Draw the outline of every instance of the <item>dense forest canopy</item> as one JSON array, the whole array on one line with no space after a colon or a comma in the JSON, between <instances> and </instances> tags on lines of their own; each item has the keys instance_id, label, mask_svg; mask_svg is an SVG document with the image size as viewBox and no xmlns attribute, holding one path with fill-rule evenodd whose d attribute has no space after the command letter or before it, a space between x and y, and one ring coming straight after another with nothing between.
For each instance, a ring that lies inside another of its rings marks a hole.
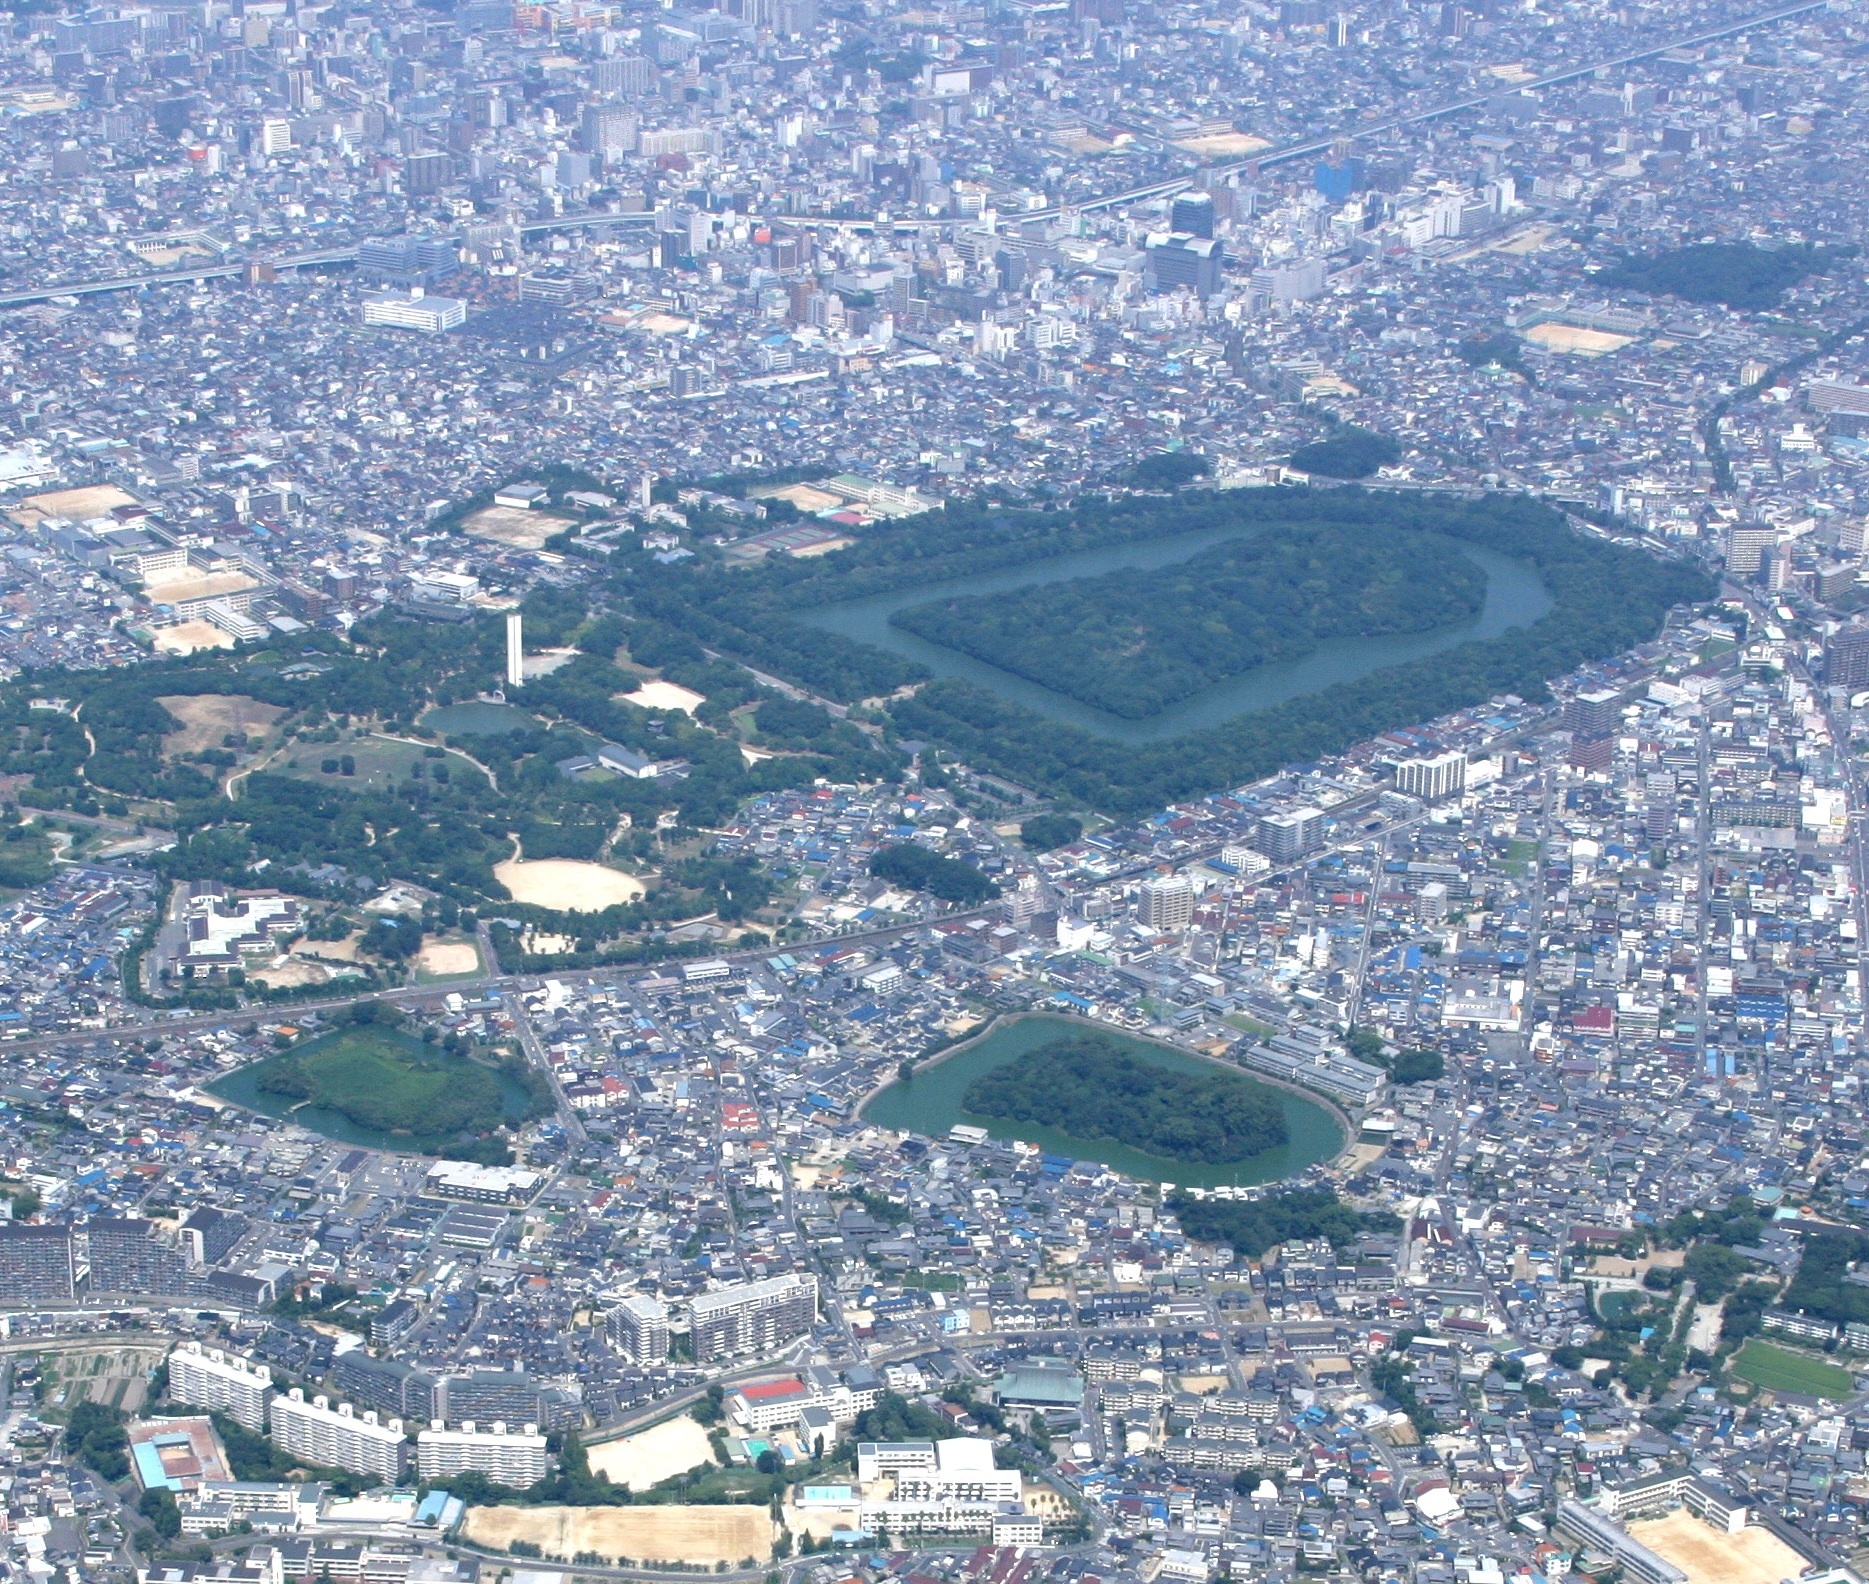
<instances>
[{"instance_id":1,"label":"dense forest canopy","mask_svg":"<svg viewBox=\"0 0 1869 1584\"><path fill-rule=\"evenodd\" d=\"M869 861L870 874L910 890L925 892L943 901L975 906L1000 895L999 887L977 868L958 857L941 855L912 843L893 843L882 848Z\"/></svg>"},{"instance_id":2,"label":"dense forest canopy","mask_svg":"<svg viewBox=\"0 0 1869 1584\"><path fill-rule=\"evenodd\" d=\"M1186 1236L1198 1242L1230 1245L1239 1258L1258 1259L1270 1248L1294 1239L1324 1237L1339 1249L1368 1234L1399 1231L1400 1220L1388 1212L1359 1212L1341 1202L1329 1189L1293 1189L1246 1201L1197 1198L1180 1192L1170 1197L1167 1206L1177 1217Z\"/></svg>"},{"instance_id":3,"label":"dense forest canopy","mask_svg":"<svg viewBox=\"0 0 1869 1584\"><path fill-rule=\"evenodd\" d=\"M1645 256L1630 255L1594 276L1597 285L1654 295L1668 295L1699 303L1719 303L1732 308L1757 310L1775 307L1788 289L1809 275L1827 273L1839 262L1855 255L1855 248L1831 248L1802 243L1769 250L1750 243L1702 243Z\"/></svg>"},{"instance_id":4,"label":"dense forest canopy","mask_svg":"<svg viewBox=\"0 0 1869 1584\"><path fill-rule=\"evenodd\" d=\"M1350 425L1344 425L1328 436L1295 450L1287 460L1292 467L1305 473L1346 480L1363 479L1400 460L1401 448L1393 439Z\"/></svg>"},{"instance_id":5,"label":"dense forest canopy","mask_svg":"<svg viewBox=\"0 0 1869 1584\"><path fill-rule=\"evenodd\" d=\"M976 1079L965 1092L963 1108L972 1114L1055 1127L1081 1139L1113 1142L1180 1162L1225 1163L1245 1160L1289 1141L1281 1098L1276 1092L1240 1074L1219 1069L1199 1074L1178 1071L1135 1055L1107 1037L1087 1031L1053 1040Z\"/></svg>"},{"instance_id":6,"label":"dense forest canopy","mask_svg":"<svg viewBox=\"0 0 1869 1584\"><path fill-rule=\"evenodd\" d=\"M1099 576L911 607L892 616L894 624L1122 717L1141 720L1196 692L1261 665L1303 657L1325 639L1427 631L1475 614L1485 597L1486 578L1477 565L1446 541L1375 526L1325 526L1251 535L1217 545L1179 564L1150 571L1119 569Z\"/></svg>"},{"instance_id":7,"label":"dense forest canopy","mask_svg":"<svg viewBox=\"0 0 1869 1584\"><path fill-rule=\"evenodd\" d=\"M1237 511L1251 517L1284 509L1299 518L1442 534L1522 559L1534 566L1554 601L1552 610L1532 624L1355 679L1173 739L1131 747L1048 718L964 680L940 679L889 705L897 729L905 736L933 741L979 767L1070 796L1099 811L1136 815L1197 794L1250 781L1286 765L1334 753L1396 726L1419 722L1508 693L1536 702L1548 698L1547 679L1654 637L1671 606L1708 597L1713 585L1697 568L1576 534L1549 508L1523 497L1490 496L1462 503L1334 491L1239 491L1215 504L1185 508L1184 522Z\"/></svg>"}]
</instances>

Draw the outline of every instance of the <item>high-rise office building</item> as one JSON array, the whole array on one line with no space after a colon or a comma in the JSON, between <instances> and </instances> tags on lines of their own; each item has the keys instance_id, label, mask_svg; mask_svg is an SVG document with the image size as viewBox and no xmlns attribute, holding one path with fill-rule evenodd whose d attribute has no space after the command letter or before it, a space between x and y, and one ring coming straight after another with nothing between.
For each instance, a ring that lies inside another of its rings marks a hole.
<instances>
[{"instance_id":1,"label":"high-rise office building","mask_svg":"<svg viewBox=\"0 0 1869 1584\"><path fill-rule=\"evenodd\" d=\"M582 120L581 139L584 149L590 154L606 162L618 159L634 151L637 141L638 119L632 111L616 106L592 106L585 109Z\"/></svg>"},{"instance_id":2,"label":"high-rise office building","mask_svg":"<svg viewBox=\"0 0 1869 1584\"><path fill-rule=\"evenodd\" d=\"M520 687L524 685L524 654L523 615L516 610L508 613L506 619L506 682L509 687Z\"/></svg>"},{"instance_id":3,"label":"high-rise office building","mask_svg":"<svg viewBox=\"0 0 1869 1584\"><path fill-rule=\"evenodd\" d=\"M260 1434L266 1430L268 1401L273 1389L270 1369L242 1357L216 1348L206 1348L192 1338L179 1343L168 1359L169 1394L176 1402L223 1412L248 1429Z\"/></svg>"},{"instance_id":4,"label":"high-rise office building","mask_svg":"<svg viewBox=\"0 0 1869 1584\"><path fill-rule=\"evenodd\" d=\"M1851 623L1838 629L1825 642L1825 679L1829 686L1856 689L1869 686L1869 623Z\"/></svg>"},{"instance_id":5,"label":"high-rise office building","mask_svg":"<svg viewBox=\"0 0 1869 1584\"><path fill-rule=\"evenodd\" d=\"M1180 933L1186 930L1190 922L1196 895L1193 882L1185 875L1152 876L1143 881L1139 889L1138 916L1141 922L1149 927L1168 933Z\"/></svg>"},{"instance_id":6,"label":"high-rise office building","mask_svg":"<svg viewBox=\"0 0 1869 1584\"><path fill-rule=\"evenodd\" d=\"M546 1438L532 1422L511 1429L503 1420L484 1427L468 1420L453 1429L442 1426L421 1431L417 1437L417 1471L423 1480L439 1480L464 1472L480 1472L496 1484L523 1490L545 1477L551 1467Z\"/></svg>"},{"instance_id":7,"label":"high-rise office building","mask_svg":"<svg viewBox=\"0 0 1869 1584\"><path fill-rule=\"evenodd\" d=\"M1197 190L1184 193L1175 198L1171 207L1170 228L1172 232L1204 239L1212 239L1215 234L1216 209L1214 199L1209 193Z\"/></svg>"},{"instance_id":8,"label":"high-rise office building","mask_svg":"<svg viewBox=\"0 0 1869 1584\"><path fill-rule=\"evenodd\" d=\"M301 1387L282 1395L275 1394L268 1404L272 1439L283 1451L316 1465L340 1468L393 1482L399 1479L406 1464L407 1446L401 1419L392 1418L382 1423L373 1409L360 1416L349 1403L333 1406L323 1394L307 1400Z\"/></svg>"},{"instance_id":9,"label":"high-rise office building","mask_svg":"<svg viewBox=\"0 0 1869 1584\"><path fill-rule=\"evenodd\" d=\"M1225 256L1223 244L1213 239L1186 235L1171 235L1157 242L1151 242L1146 251L1146 277L1149 285L1163 291L1185 288L1204 298L1219 289Z\"/></svg>"},{"instance_id":10,"label":"high-rise office building","mask_svg":"<svg viewBox=\"0 0 1869 1584\"><path fill-rule=\"evenodd\" d=\"M0 1222L0 1302L15 1304L52 1300L70 1300L75 1296L76 1264L73 1233L71 1227Z\"/></svg>"},{"instance_id":11,"label":"high-rise office building","mask_svg":"<svg viewBox=\"0 0 1869 1584\"><path fill-rule=\"evenodd\" d=\"M696 1363L755 1352L767 1353L810 1331L817 1314L817 1281L814 1275L793 1273L727 1287L694 1297L689 1303L692 1348Z\"/></svg>"},{"instance_id":12,"label":"high-rise office building","mask_svg":"<svg viewBox=\"0 0 1869 1584\"><path fill-rule=\"evenodd\" d=\"M607 1314L606 1333L611 1346L635 1364L657 1363L667 1360L670 1344L669 1311L664 1303L648 1294L629 1294Z\"/></svg>"},{"instance_id":13,"label":"high-rise office building","mask_svg":"<svg viewBox=\"0 0 1869 1584\"><path fill-rule=\"evenodd\" d=\"M434 286L459 269L459 251L454 241L448 237L404 235L367 240L359 244L357 252L357 272L366 279L403 286Z\"/></svg>"},{"instance_id":14,"label":"high-rise office building","mask_svg":"<svg viewBox=\"0 0 1869 1584\"><path fill-rule=\"evenodd\" d=\"M1465 789L1467 766L1466 755L1457 749L1439 755L1401 762L1397 767L1397 789L1406 794L1431 802L1457 795Z\"/></svg>"},{"instance_id":15,"label":"high-rise office building","mask_svg":"<svg viewBox=\"0 0 1869 1584\"><path fill-rule=\"evenodd\" d=\"M1314 807L1304 806L1280 813L1262 817L1259 822L1257 839L1260 850L1275 863L1292 862L1319 845L1324 836L1324 812Z\"/></svg>"}]
</instances>

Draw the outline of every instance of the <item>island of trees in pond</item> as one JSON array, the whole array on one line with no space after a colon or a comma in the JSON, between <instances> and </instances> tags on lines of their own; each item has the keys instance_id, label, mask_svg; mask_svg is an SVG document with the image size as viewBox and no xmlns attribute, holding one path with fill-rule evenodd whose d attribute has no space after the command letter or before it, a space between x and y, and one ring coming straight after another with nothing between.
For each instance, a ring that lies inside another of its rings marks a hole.
<instances>
[{"instance_id":1,"label":"island of trees in pond","mask_svg":"<svg viewBox=\"0 0 1869 1584\"><path fill-rule=\"evenodd\" d=\"M1476 613L1485 596L1486 578L1476 564L1448 543L1377 527L1329 527L1253 535L1217 545L1182 563L1147 572L1125 569L1058 584L1040 584L999 594L956 598L897 612L892 623L1126 719L1146 719L1179 700L1260 665L1300 658L1326 639L1428 631Z\"/></svg>"},{"instance_id":2,"label":"island of trees in pond","mask_svg":"<svg viewBox=\"0 0 1869 1584\"><path fill-rule=\"evenodd\" d=\"M1598 285L1655 295L1668 295L1699 303L1719 303L1738 309L1759 310L1776 306L1788 289L1811 274L1824 274L1857 250L1800 244L1770 250L1748 243L1694 244L1648 256L1631 255L1595 276Z\"/></svg>"},{"instance_id":3,"label":"island of trees in pond","mask_svg":"<svg viewBox=\"0 0 1869 1584\"><path fill-rule=\"evenodd\" d=\"M1277 1093L1241 1075L1219 1069L1199 1074L1177 1071L1136 1057L1108 1038L1085 1032L1050 1041L973 1081L963 1097L963 1108L973 1114L1058 1128L1080 1139L1112 1142L1185 1163L1227 1163L1255 1156L1289 1140L1281 1100Z\"/></svg>"},{"instance_id":4,"label":"island of trees in pond","mask_svg":"<svg viewBox=\"0 0 1869 1584\"><path fill-rule=\"evenodd\" d=\"M391 1027L365 1021L345 1027L268 1061L255 1082L261 1093L336 1112L357 1125L406 1138L410 1148L479 1158L488 1152L474 1147L510 1118L497 1070L465 1054L455 1042L443 1048L429 1045ZM550 1108L550 1095L529 1094L528 1113ZM495 1147L498 1159L509 1158L503 1147Z\"/></svg>"}]
</instances>

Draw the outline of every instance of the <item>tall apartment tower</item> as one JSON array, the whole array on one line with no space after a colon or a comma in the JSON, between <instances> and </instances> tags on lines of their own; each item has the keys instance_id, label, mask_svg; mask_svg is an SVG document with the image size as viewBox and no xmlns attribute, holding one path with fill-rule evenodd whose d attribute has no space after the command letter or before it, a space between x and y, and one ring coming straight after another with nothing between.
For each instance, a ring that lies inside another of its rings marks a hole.
<instances>
[{"instance_id":1,"label":"tall apartment tower","mask_svg":"<svg viewBox=\"0 0 1869 1584\"><path fill-rule=\"evenodd\" d=\"M71 1300L75 1295L76 1265L73 1231L69 1226L4 1222L0 1224L0 1302L30 1304L53 1299Z\"/></svg>"},{"instance_id":2,"label":"tall apartment tower","mask_svg":"<svg viewBox=\"0 0 1869 1584\"><path fill-rule=\"evenodd\" d=\"M1432 802L1459 794L1465 789L1467 762L1464 753L1456 749L1436 756L1404 761L1397 766L1397 789L1406 794Z\"/></svg>"},{"instance_id":3,"label":"tall apartment tower","mask_svg":"<svg viewBox=\"0 0 1869 1584\"><path fill-rule=\"evenodd\" d=\"M522 687L525 681L524 666L523 614L516 610L508 613L506 619L506 682L509 687Z\"/></svg>"},{"instance_id":4,"label":"tall apartment tower","mask_svg":"<svg viewBox=\"0 0 1869 1584\"><path fill-rule=\"evenodd\" d=\"M670 1346L669 1312L665 1303L647 1294L628 1294L606 1317L606 1334L612 1347L635 1364L661 1363L668 1358Z\"/></svg>"},{"instance_id":5,"label":"tall apartment tower","mask_svg":"<svg viewBox=\"0 0 1869 1584\"><path fill-rule=\"evenodd\" d=\"M198 1341L184 1340L169 1356L169 1392L174 1401L224 1412L247 1429L263 1434L267 1421L267 1401L273 1390L270 1369L217 1348L204 1348Z\"/></svg>"},{"instance_id":6,"label":"tall apartment tower","mask_svg":"<svg viewBox=\"0 0 1869 1584\"><path fill-rule=\"evenodd\" d=\"M1303 806L1281 813L1263 816L1258 823L1257 842L1260 850L1275 863L1290 863L1318 845L1323 840L1325 820L1322 810L1312 806Z\"/></svg>"},{"instance_id":7,"label":"tall apartment tower","mask_svg":"<svg viewBox=\"0 0 1869 1584\"><path fill-rule=\"evenodd\" d=\"M155 1223L142 1218L100 1218L89 1221L84 1228L89 1255L89 1291L93 1294L157 1295L182 1293L187 1287L186 1257L181 1248L164 1238Z\"/></svg>"},{"instance_id":8,"label":"tall apartment tower","mask_svg":"<svg viewBox=\"0 0 1869 1584\"><path fill-rule=\"evenodd\" d=\"M1830 636L1825 645L1825 680L1831 686L1858 690L1869 685L1869 624L1852 624L1840 628Z\"/></svg>"},{"instance_id":9,"label":"tall apartment tower","mask_svg":"<svg viewBox=\"0 0 1869 1584\"><path fill-rule=\"evenodd\" d=\"M694 1297L689 1303L693 1357L697 1364L735 1355L770 1352L810 1330L817 1316L817 1277L795 1273L731 1286Z\"/></svg>"},{"instance_id":10,"label":"tall apartment tower","mask_svg":"<svg viewBox=\"0 0 1869 1584\"><path fill-rule=\"evenodd\" d=\"M1593 688L1579 691L1565 707L1566 724L1578 736L1595 737L1615 732L1622 724L1623 701L1621 695L1613 689Z\"/></svg>"},{"instance_id":11,"label":"tall apartment tower","mask_svg":"<svg viewBox=\"0 0 1869 1584\"><path fill-rule=\"evenodd\" d=\"M1195 898L1195 887L1190 879L1182 875L1150 877L1141 884L1138 905L1140 922L1150 927L1169 933L1182 933L1190 924Z\"/></svg>"}]
</instances>

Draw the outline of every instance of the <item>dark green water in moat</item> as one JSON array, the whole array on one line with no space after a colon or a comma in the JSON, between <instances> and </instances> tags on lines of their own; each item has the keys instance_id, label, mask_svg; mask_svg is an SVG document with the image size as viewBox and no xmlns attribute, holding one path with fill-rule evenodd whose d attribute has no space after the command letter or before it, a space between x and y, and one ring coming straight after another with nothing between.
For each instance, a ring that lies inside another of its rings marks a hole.
<instances>
[{"instance_id":1,"label":"dark green water in moat","mask_svg":"<svg viewBox=\"0 0 1869 1584\"><path fill-rule=\"evenodd\" d=\"M1266 1085L1282 1105L1289 1137L1285 1145L1233 1163L1181 1162L1110 1142L1077 1138L1058 1129L968 1113L961 1104L966 1091L976 1079L1061 1036L1085 1032L1085 1023L1037 1014L1001 1021L984 1037L922 1068L908 1082L897 1081L879 1092L861 1109L864 1122L941 1139L956 1122L984 1127L993 1138L1029 1142L1052 1154L1099 1162L1140 1180L1204 1187L1227 1185L1250 1186L1280 1180L1339 1152L1347 1142L1342 1127L1327 1109L1292 1092ZM1197 1056L1101 1026L1096 1031L1135 1057L1178 1072L1207 1073L1215 1064Z\"/></svg>"}]
</instances>

